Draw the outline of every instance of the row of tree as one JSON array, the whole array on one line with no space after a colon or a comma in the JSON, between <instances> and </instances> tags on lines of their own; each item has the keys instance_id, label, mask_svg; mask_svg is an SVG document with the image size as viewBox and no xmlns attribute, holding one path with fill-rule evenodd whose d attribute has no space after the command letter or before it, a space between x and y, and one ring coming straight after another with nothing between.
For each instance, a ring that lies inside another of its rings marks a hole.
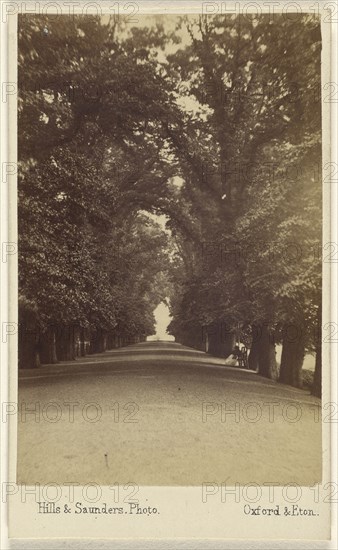
<instances>
[{"instance_id":1,"label":"row of tree","mask_svg":"<svg viewBox=\"0 0 338 550\"><path fill-rule=\"evenodd\" d=\"M144 63L144 53L115 37L116 25L113 20L104 25L98 17L77 17L19 16L19 23L19 240L19 365L23 368L64 360L145 339L154 329L153 311L163 298L165 280L163 276L168 264L167 235L148 215L158 202L165 201L169 162L161 155L162 139L160 128L169 94L152 63Z\"/></svg>"},{"instance_id":2,"label":"row of tree","mask_svg":"<svg viewBox=\"0 0 338 550\"><path fill-rule=\"evenodd\" d=\"M192 240L179 233L183 258L177 267L176 279L180 281L181 293L171 296L173 319L170 329L179 341L202 348L206 341L210 352L225 356L231 352L236 337L250 345L249 364L263 375L301 388L303 359L307 351L317 353L314 393L320 396L321 358L321 133L320 74L321 36L319 22L305 16L296 22L287 21L284 17L246 17L225 16L190 18L184 22L191 39L188 46L179 50L169 58L178 93L185 98L183 125L172 121L168 131L180 163L185 184L182 190L187 208L195 223L196 238ZM276 365L275 343L283 343L280 372Z\"/></svg>"}]
</instances>

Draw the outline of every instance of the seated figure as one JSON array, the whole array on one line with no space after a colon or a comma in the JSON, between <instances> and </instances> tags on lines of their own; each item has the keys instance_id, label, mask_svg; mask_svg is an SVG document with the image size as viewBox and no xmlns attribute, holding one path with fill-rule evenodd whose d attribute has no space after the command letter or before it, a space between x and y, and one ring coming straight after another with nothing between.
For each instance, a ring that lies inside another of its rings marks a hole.
<instances>
[{"instance_id":1,"label":"seated figure","mask_svg":"<svg viewBox=\"0 0 338 550\"><path fill-rule=\"evenodd\" d=\"M231 354L227 357L225 361L225 365L230 366L238 366L239 364L239 359L241 354L240 349L238 345L235 345L235 346Z\"/></svg>"}]
</instances>

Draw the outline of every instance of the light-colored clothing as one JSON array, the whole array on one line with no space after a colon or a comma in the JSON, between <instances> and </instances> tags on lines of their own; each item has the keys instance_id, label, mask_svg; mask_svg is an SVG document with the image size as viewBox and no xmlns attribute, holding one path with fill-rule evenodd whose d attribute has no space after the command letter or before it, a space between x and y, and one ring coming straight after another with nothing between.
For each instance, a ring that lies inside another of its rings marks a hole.
<instances>
[{"instance_id":1,"label":"light-colored clothing","mask_svg":"<svg viewBox=\"0 0 338 550\"><path fill-rule=\"evenodd\" d=\"M225 360L225 365L230 366L238 366L239 364L238 360L235 356L231 354Z\"/></svg>"}]
</instances>

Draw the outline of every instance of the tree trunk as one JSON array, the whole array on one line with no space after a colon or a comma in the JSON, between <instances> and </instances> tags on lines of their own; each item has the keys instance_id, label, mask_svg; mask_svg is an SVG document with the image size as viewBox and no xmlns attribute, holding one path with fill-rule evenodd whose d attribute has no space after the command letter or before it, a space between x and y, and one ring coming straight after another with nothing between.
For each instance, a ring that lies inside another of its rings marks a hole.
<instances>
[{"instance_id":1,"label":"tree trunk","mask_svg":"<svg viewBox=\"0 0 338 550\"><path fill-rule=\"evenodd\" d=\"M97 330L91 334L90 345L90 353L101 353L107 350L107 332L104 330L99 329Z\"/></svg>"},{"instance_id":2,"label":"tree trunk","mask_svg":"<svg viewBox=\"0 0 338 550\"><path fill-rule=\"evenodd\" d=\"M45 332L40 334L40 358L42 364L53 364L58 362L56 350L56 340L55 329L53 326L49 326Z\"/></svg>"},{"instance_id":3,"label":"tree trunk","mask_svg":"<svg viewBox=\"0 0 338 550\"><path fill-rule=\"evenodd\" d=\"M56 350L57 356L60 361L70 361L75 360L76 356L75 351L75 340L74 327L69 325L63 325L59 326L56 334Z\"/></svg>"},{"instance_id":4,"label":"tree trunk","mask_svg":"<svg viewBox=\"0 0 338 550\"><path fill-rule=\"evenodd\" d=\"M248 359L248 364L250 369L256 371L258 370L259 363L258 362L258 355L259 349L258 342L254 340L251 345L250 351Z\"/></svg>"},{"instance_id":5,"label":"tree trunk","mask_svg":"<svg viewBox=\"0 0 338 550\"><path fill-rule=\"evenodd\" d=\"M303 333L296 338L292 340L286 336L283 340L280 371L279 382L300 388L302 387L302 369L305 353L305 347L304 336Z\"/></svg>"},{"instance_id":6,"label":"tree trunk","mask_svg":"<svg viewBox=\"0 0 338 550\"><path fill-rule=\"evenodd\" d=\"M100 330L98 336L98 342L99 352L101 353L106 351L107 349L107 332L103 330Z\"/></svg>"},{"instance_id":7,"label":"tree trunk","mask_svg":"<svg viewBox=\"0 0 338 550\"><path fill-rule=\"evenodd\" d=\"M320 306L317 317L318 325L318 333L316 337L316 354L315 369L313 385L311 390L311 394L317 397L321 398L322 392L322 330L321 325L322 323L321 306Z\"/></svg>"},{"instance_id":8,"label":"tree trunk","mask_svg":"<svg viewBox=\"0 0 338 550\"><path fill-rule=\"evenodd\" d=\"M267 325L268 324L263 324L259 327L260 329L260 336L257 340L258 348L258 374L267 378L275 380L278 378L277 364L276 359L275 345L273 336Z\"/></svg>"},{"instance_id":9,"label":"tree trunk","mask_svg":"<svg viewBox=\"0 0 338 550\"><path fill-rule=\"evenodd\" d=\"M81 357L81 330L80 326L75 326L74 329L74 352L75 358L77 358Z\"/></svg>"},{"instance_id":10,"label":"tree trunk","mask_svg":"<svg viewBox=\"0 0 338 550\"><path fill-rule=\"evenodd\" d=\"M113 331L109 331L107 334L107 350L111 350L114 349L115 345L114 344L114 335Z\"/></svg>"},{"instance_id":11,"label":"tree trunk","mask_svg":"<svg viewBox=\"0 0 338 550\"><path fill-rule=\"evenodd\" d=\"M316 352L315 371L314 375L314 379L311 391L311 394L317 397L321 398L322 392L322 361L321 346L321 342L320 342L317 347Z\"/></svg>"},{"instance_id":12,"label":"tree trunk","mask_svg":"<svg viewBox=\"0 0 338 550\"><path fill-rule=\"evenodd\" d=\"M22 339L19 348L18 361L18 365L20 369L27 369L38 368L41 364L40 360L39 343L39 338L37 333L28 332L22 336Z\"/></svg>"},{"instance_id":13,"label":"tree trunk","mask_svg":"<svg viewBox=\"0 0 338 550\"><path fill-rule=\"evenodd\" d=\"M85 329L81 327L80 330L80 356L83 357L87 354L86 343L85 345L86 337L86 333Z\"/></svg>"},{"instance_id":14,"label":"tree trunk","mask_svg":"<svg viewBox=\"0 0 338 550\"><path fill-rule=\"evenodd\" d=\"M19 312L19 317L20 325L19 323L18 354L18 367L21 369L25 369L38 368L40 365L39 332L38 330L36 316L34 312L29 312L25 311L24 313Z\"/></svg>"}]
</instances>

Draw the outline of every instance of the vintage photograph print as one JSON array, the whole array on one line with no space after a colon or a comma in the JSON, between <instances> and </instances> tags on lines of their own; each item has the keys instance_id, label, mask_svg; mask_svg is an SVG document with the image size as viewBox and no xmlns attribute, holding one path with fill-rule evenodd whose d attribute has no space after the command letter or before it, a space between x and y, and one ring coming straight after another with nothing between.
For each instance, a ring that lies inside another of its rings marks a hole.
<instances>
[{"instance_id":1,"label":"vintage photograph print","mask_svg":"<svg viewBox=\"0 0 338 550\"><path fill-rule=\"evenodd\" d=\"M322 369L322 206L321 23L315 13L211 13L125 16L109 15L23 14L18 16L18 246L19 253L18 416L17 484L94 483L113 486L114 482L153 486L199 486L206 480L216 482L311 486L322 481L321 373Z\"/></svg>"}]
</instances>

